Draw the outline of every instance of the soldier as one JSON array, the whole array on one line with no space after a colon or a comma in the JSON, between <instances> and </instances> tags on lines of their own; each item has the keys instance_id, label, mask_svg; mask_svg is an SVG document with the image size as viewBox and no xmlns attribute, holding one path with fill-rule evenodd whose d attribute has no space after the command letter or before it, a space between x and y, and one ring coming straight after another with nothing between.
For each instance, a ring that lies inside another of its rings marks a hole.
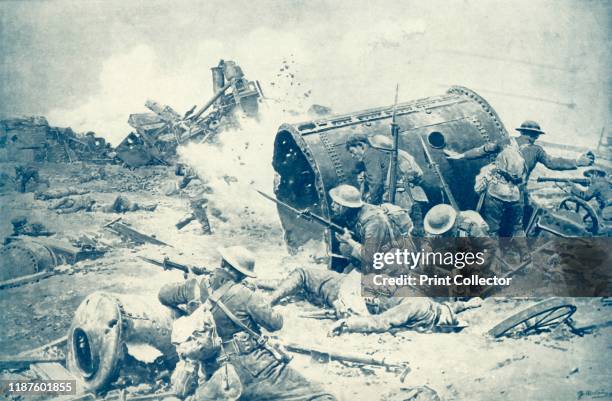
<instances>
[{"instance_id":1,"label":"soldier","mask_svg":"<svg viewBox=\"0 0 612 401\"><path fill-rule=\"evenodd\" d=\"M355 134L348 139L345 145L351 156L360 163L358 170L365 173L364 191L363 200L370 204L375 205L383 203L383 196L385 192L385 180L387 177L389 165L389 158L387 154L381 150L373 148L368 140L367 134Z\"/></svg>"},{"instance_id":2,"label":"soldier","mask_svg":"<svg viewBox=\"0 0 612 401\"><path fill-rule=\"evenodd\" d=\"M522 122L520 127L515 129L521 134L516 141L525 162L526 173L524 182L521 188L525 213L524 223L531 216L533 209L529 204L525 188L531 173L537 164L541 163L548 168L552 170L572 170L579 167L593 165L595 158L592 152L586 152L574 160L558 157L550 157L541 146L535 143L540 135L544 134L537 122L529 120ZM465 152L461 153L454 152L450 150L443 150L447 157L452 160L469 159L474 159L501 152L506 144L490 142L477 148L471 149Z\"/></svg>"},{"instance_id":3,"label":"soldier","mask_svg":"<svg viewBox=\"0 0 612 401\"><path fill-rule=\"evenodd\" d=\"M232 365L242 385L242 399L247 400L335 400L334 396L324 392L317 384L310 383L302 376L287 365L286 361L274 353L261 334L261 326L269 331L281 330L283 323L282 316L271 308L262 297L241 283L247 277L256 277L254 272L255 262L253 255L243 247L235 246L219 250L222 257L221 266L210 276L210 282L202 281L196 286L189 282L162 287L159 297L163 304L189 303L191 299L209 300L212 305L212 313L216 326L216 330L222 341L221 355L215 360L205 362L214 371L218 370L221 364L228 363ZM190 400L197 401L211 399L211 387L203 382Z\"/></svg>"},{"instance_id":4,"label":"soldier","mask_svg":"<svg viewBox=\"0 0 612 401\"><path fill-rule=\"evenodd\" d=\"M583 190L579 187L575 185L571 187L571 194L580 198L588 202L593 199L596 200L598 207L598 214L603 220L605 227L608 229L612 228L612 190L610 181L605 170L599 167L594 167L584 171L583 175L591 180L586 190Z\"/></svg>"},{"instance_id":5,"label":"soldier","mask_svg":"<svg viewBox=\"0 0 612 401\"><path fill-rule=\"evenodd\" d=\"M404 209L408 210L414 226L411 235L418 237L423 237L423 210L428 202L428 199L423 189L420 185L423 173L416 161L414 157L404 150L398 149L398 171L396 179L397 183L396 188L395 203ZM393 148L392 140L388 137L384 135L375 135L369 138L369 142L372 147L387 152L387 157L390 157L390 153ZM388 202L390 199L389 189L391 180L391 168L387 170L385 192L383 196L384 201Z\"/></svg>"},{"instance_id":6,"label":"soldier","mask_svg":"<svg viewBox=\"0 0 612 401\"><path fill-rule=\"evenodd\" d=\"M97 202L95 200L88 196L84 197L80 197L76 198L71 197L67 197L60 200L55 204L49 207L50 210L56 210L57 214L62 214L75 213L81 211L89 212L93 211L94 206Z\"/></svg>"},{"instance_id":7,"label":"soldier","mask_svg":"<svg viewBox=\"0 0 612 401\"><path fill-rule=\"evenodd\" d=\"M363 202L358 189L350 185L343 184L331 189L329 193L332 200L331 209L335 219L346 228L344 235L336 234L336 238L340 243L340 253L354 261L355 267L361 268L362 273L367 273L372 269L373 255L378 252L386 252L393 248L410 248L411 244L408 237L412 226L410 219L404 212L404 221L400 223L401 217L392 220L381 206L376 206ZM353 237L349 231L353 231Z\"/></svg>"},{"instance_id":8,"label":"soldier","mask_svg":"<svg viewBox=\"0 0 612 401\"><path fill-rule=\"evenodd\" d=\"M409 329L421 332L436 331L443 331L447 329L455 330L466 326L457 319L456 315L468 309L480 307L482 303L481 298L473 298L466 302L460 301L449 303L439 303L429 298L423 297L383 297L368 300L368 308L372 314L363 316L353 316L337 321L330 330L329 335L334 336L349 332L366 333L381 333L396 329Z\"/></svg>"},{"instance_id":9,"label":"soldier","mask_svg":"<svg viewBox=\"0 0 612 401\"><path fill-rule=\"evenodd\" d=\"M489 234L489 229L487 224L477 212L470 210L458 212L449 205L445 204L439 204L429 210L424 219L424 227L426 235L430 237L487 237Z\"/></svg>"},{"instance_id":10,"label":"soldier","mask_svg":"<svg viewBox=\"0 0 612 401\"><path fill-rule=\"evenodd\" d=\"M470 264L461 269L456 269L454 265L440 267L450 269L452 274L462 274L466 275L474 269L478 272L489 271L495 267L492 262L496 252L496 242L489 237L488 225L476 211L471 210L458 212L448 204L439 204L430 209L424 218L424 227L428 242L424 247L441 252L457 252L463 250L473 252L484 252L484 258L485 262L479 265ZM448 237L457 238L457 240L449 241ZM475 287L472 291L479 291Z\"/></svg>"},{"instance_id":11,"label":"soldier","mask_svg":"<svg viewBox=\"0 0 612 401\"><path fill-rule=\"evenodd\" d=\"M346 317L349 313L360 313L365 307L360 296L356 299L355 295L350 286L354 284L353 288L359 287L361 282L349 283L353 277L352 273L348 275L329 270L309 268L296 268L285 278L271 286L276 288L270 296L269 301L272 307L285 298L299 293L303 293L308 301L317 306L333 308L338 318Z\"/></svg>"},{"instance_id":12,"label":"soldier","mask_svg":"<svg viewBox=\"0 0 612 401\"><path fill-rule=\"evenodd\" d=\"M104 208L104 211L108 213L123 213L142 210L149 211L154 211L158 204L145 205L141 205L135 202L131 202L128 198L122 195L118 195L112 204Z\"/></svg>"},{"instance_id":13,"label":"soldier","mask_svg":"<svg viewBox=\"0 0 612 401\"><path fill-rule=\"evenodd\" d=\"M16 176L15 180L18 184L18 191L22 193L26 192L27 185L31 180L37 183L44 183L49 187L49 180L40 178L38 169L32 166L23 166L19 165L15 167L15 172Z\"/></svg>"},{"instance_id":14,"label":"soldier","mask_svg":"<svg viewBox=\"0 0 612 401\"><path fill-rule=\"evenodd\" d=\"M518 148L515 143L508 146L497 155L495 162L484 167L476 178L475 191L483 196L483 216L489 228L489 233L496 238L500 236L507 237L525 237L523 226L524 205L521 190L526 172L525 167L525 162Z\"/></svg>"},{"instance_id":15,"label":"soldier","mask_svg":"<svg viewBox=\"0 0 612 401\"><path fill-rule=\"evenodd\" d=\"M28 223L27 217L23 216L19 216L12 219L11 223L13 230L10 236L5 239L4 244L6 244L10 242L12 238L20 236L50 236L56 233L49 231L41 222Z\"/></svg>"}]
</instances>

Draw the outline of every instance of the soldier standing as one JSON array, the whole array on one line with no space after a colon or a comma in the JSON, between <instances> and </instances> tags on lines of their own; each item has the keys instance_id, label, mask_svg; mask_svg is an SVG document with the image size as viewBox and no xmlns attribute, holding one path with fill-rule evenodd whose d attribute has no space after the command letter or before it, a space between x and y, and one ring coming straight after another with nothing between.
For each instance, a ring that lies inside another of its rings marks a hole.
<instances>
[{"instance_id":1,"label":"soldier standing","mask_svg":"<svg viewBox=\"0 0 612 401\"><path fill-rule=\"evenodd\" d=\"M222 258L221 265L212 275L208 284L203 280L199 286L186 283L163 288L159 295L165 304L173 302L189 303L189 297L199 297L202 302L210 300L217 332L222 341L222 349L219 357L215 360L206 362L213 372L226 362L232 365L242 385L242 400L299 400L334 401L335 397L325 392L316 384L308 382L304 377L287 365L287 361L272 352L261 332L262 327L270 331L281 330L283 323L282 316L278 313L259 295L241 283L247 277L254 277L255 259L249 251L239 246L220 249ZM211 386L203 383L189 400L200 401L210 399Z\"/></svg>"},{"instance_id":2,"label":"soldier standing","mask_svg":"<svg viewBox=\"0 0 612 401\"><path fill-rule=\"evenodd\" d=\"M522 122L520 127L515 129L521 134L516 140L525 163L526 174L524 182L521 188L526 219L529 219L534 209L529 204L525 188L531 173L537 164L541 163L548 168L552 170L573 170L579 167L592 165L596 159L591 151L581 154L577 159L570 159L559 157L553 157L547 154L545 150L539 145L535 143L540 135L544 134L537 122L529 120ZM459 153L448 150L443 151L450 160L473 159L484 157L491 154L497 154L503 150L505 144L491 142L476 148L472 149L462 153Z\"/></svg>"},{"instance_id":3,"label":"soldier standing","mask_svg":"<svg viewBox=\"0 0 612 401\"><path fill-rule=\"evenodd\" d=\"M414 226L411 235L418 237L423 237L423 211L428 201L427 195L420 185L422 179L423 173L421 169L412 155L402 149L398 149L398 171L396 179L397 183L396 188L395 203L408 211ZM388 158L393 148L392 140L384 135L375 135L369 138L369 142L372 147L387 152ZM391 181L391 168L387 169L385 191L383 197L384 201L388 202L390 198L389 190Z\"/></svg>"}]
</instances>

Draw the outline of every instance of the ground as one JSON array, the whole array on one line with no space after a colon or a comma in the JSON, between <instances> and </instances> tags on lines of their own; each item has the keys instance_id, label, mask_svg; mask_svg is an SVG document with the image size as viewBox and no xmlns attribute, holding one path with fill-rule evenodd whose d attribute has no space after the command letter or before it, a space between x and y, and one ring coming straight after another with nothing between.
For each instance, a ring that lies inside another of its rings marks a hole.
<instances>
[{"instance_id":1,"label":"ground","mask_svg":"<svg viewBox=\"0 0 612 401\"><path fill-rule=\"evenodd\" d=\"M123 215L123 219L142 232L153 235L172 246L130 246L100 227L118 216L100 212L59 215L47 208L50 202L33 200L33 193L19 194L9 189L0 194L0 238L10 233L10 219L20 213L42 222L51 230L65 233L88 232L114 247L104 258L60 267L57 274L44 280L19 287L0 290L1 328L0 355L12 355L39 346L66 334L75 309L86 296L95 290L154 296L162 284L183 279L181 272L164 270L139 260L138 255L159 259L169 255L175 261L214 267L218 262L216 247L241 244L254 248L258 260L257 271L261 277L274 278L297 266L314 265L322 249L315 244L293 257L287 253L278 220L273 218L273 206L263 203L268 208L262 219L256 205L225 212L224 221L211 216L214 235L201 235L199 223L194 222L179 232L173 225L189 211L188 194L165 195L177 179L172 168L156 167L132 171L116 166L106 166L108 181L94 180L84 183L80 177L98 167L78 164L45 165L40 173L50 178L53 187L77 187L91 190L90 195L100 203L110 203L120 192L136 202L160 204L155 212L134 212ZM411 370L403 384L397 375L379 368L346 366L337 362L321 364L299 354L290 363L307 377L320 382L341 400L403 399L394 397L403 388L426 385L436 390L444 400L494 401L499 400L580 400L612 398L610 348L612 309L600 298L570 299L578 308L575 317L577 326L600 324L594 333L579 338L561 327L553 332L516 339L495 340L485 333L504 318L538 301L534 299L487 298L482 308L468 311L463 316L470 326L458 334L424 334L413 332L377 335L351 334L333 338L325 336L333 321L300 318L296 312L314 309L304 302L278 306L285 318L284 328L274 335L284 340L373 355L409 362ZM1 165L0 170L10 173L10 165ZM232 185L233 179L227 178L227 185Z\"/></svg>"}]
</instances>

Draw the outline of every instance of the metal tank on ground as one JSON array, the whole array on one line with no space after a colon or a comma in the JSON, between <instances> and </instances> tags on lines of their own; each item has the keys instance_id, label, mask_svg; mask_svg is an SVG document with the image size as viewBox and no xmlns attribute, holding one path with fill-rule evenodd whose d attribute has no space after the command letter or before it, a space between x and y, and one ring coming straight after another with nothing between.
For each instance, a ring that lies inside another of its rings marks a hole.
<instances>
[{"instance_id":1,"label":"metal tank on ground","mask_svg":"<svg viewBox=\"0 0 612 401\"><path fill-rule=\"evenodd\" d=\"M89 391L102 391L122 373L129 372L130 365L136 365L135 361L150 363L159 360L171 366L177 359L175 347L171 343L171 333L173 320L177 317L173 311L161 305L154 295L150 297L102 292L95 292L87 297L76 310L72 323L68 331L67 358L67 366L70 371L83 381Z\"/></svg>"},{"instance_id":2,"label":"metal tank on ground","mask_svg":"<svg viewBox=\"0 0 612 401\"><path fill-rule=\"evenodd\" d=\"M465 87L453 86L444 94L398 104L396 108L396 121L400 128L399 148L413 155L424 172L422 185L430 201L430 207L444 200L439 179L428 163L419 137L423 138L434 160L439 166L461 210L475 209L478 197L473 188L475 177L483 166L491 162L490 157L474 160L447 160L443 153L444 147L460 152L483 144L490 141L508 141L508 133L493 108L479 95ZM275 139L273 165L277 174L275 190L278 199L300 209L307 209L330 218L330 202L328 191L336 185L347 183L358 187L356 170L357 164L345 147L346 140L355 133L391 135L390 128L394 107L388 106L294 124L281 124ZM297 247L312 239L321 239L324 231L322 227L298 218L279 206L279 213L285 232L286 241L290 247Z\"/></svg>"}]
</instances>

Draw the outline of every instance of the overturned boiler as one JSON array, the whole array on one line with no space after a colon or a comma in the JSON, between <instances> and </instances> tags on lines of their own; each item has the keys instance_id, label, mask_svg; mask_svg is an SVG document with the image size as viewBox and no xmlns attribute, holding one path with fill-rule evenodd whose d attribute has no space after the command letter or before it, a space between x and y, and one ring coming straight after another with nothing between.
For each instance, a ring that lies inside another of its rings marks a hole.
<instances>
[{"instance_id":1,"label":"overturned boiler","mask_svg":"<svg viewBox=\"0 0 612 401\"><path fill-rule=\"evenodd\" d=\"M398 104L396 108L396 119L400 129L399 148L413 155L424 172L422 185L430 201L430 206L441 203L444 198L439 178L429 166L419 137L423 139L433 159L437 163L461 210L475 209L478 197L473 189L475 177L483 165L489 163L490 159L447 161L442 150L447 147L455 151L464 151L488 142L506 139L509 135L493 108L480 96L467 88L456 86L449 89L446 94ZM294 124L284 124L280 126L275 140L273 166L278 175L276 193L278 199L300 209L309 209L326 217L330 217L328 190L342 183L347 183L358 187L356 170L358 165L345 148L346 140L355 133L364 133L368 135L384 134L390 136L390 125L394 107L388 106ZM321 226L300 219L279 207L279 213L289 247L300 246L310 239L322 239L323 231ZM336 246L332 237L330 245L333 252Z\"/></svg>"}]
</instances>

